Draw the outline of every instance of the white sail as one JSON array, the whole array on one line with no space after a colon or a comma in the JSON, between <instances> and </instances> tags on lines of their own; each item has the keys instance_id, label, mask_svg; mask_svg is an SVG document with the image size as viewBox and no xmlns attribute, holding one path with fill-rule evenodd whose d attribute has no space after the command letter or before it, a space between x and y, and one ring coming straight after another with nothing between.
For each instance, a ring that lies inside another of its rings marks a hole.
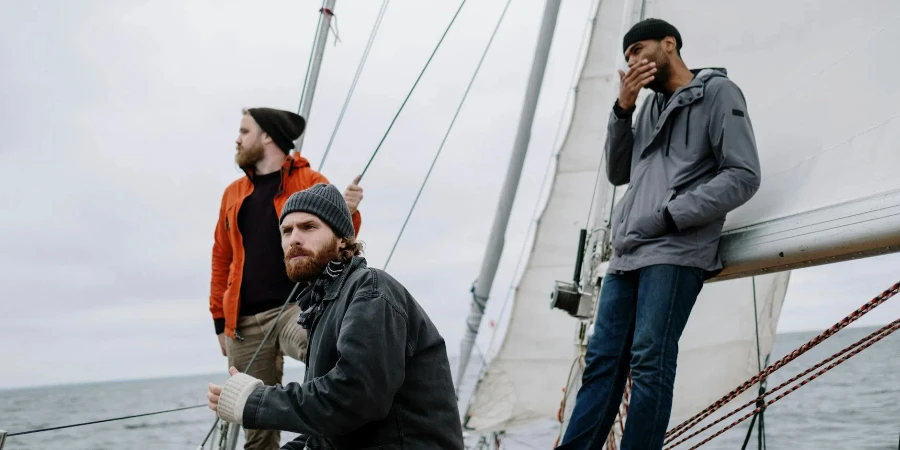
<instances>
[{"instance_id":1,"label":"white sail","mask_svg":"<svg viewBox=\"0 0 900 450\"><path fill-rule=\"evenodd\" d=\"M896 180L900 161L900 89L895 79L900 67L895 46L900 37L900 2L895 0L735 1L709 0L649 0L645 16L663 18L678 27L685 43L682 53L690 67L723 66L745 94L757 139L763 175L762 188L750 202L729 215L722 250L729 267L721 275L733 277L900 250L900 183Z\"/></svg>"},{"instance_id":2,"label":"white sail","mask_svg":"<svg viewBox=\"0 0 900 450\"><path fill-rule=\"evenodd\" d=\"M773 345L779 317L790 277L790 272L779 273L706 284L695 305L679 344L678 369L676 376L670 428L682 423L758 373L763 368ZM753 399L757 394L757 385L749 389L724 407L722 411L729 411Z\"/></svg>"},{"instance_id":3,"label":"white sail","mask_svg":"<svg viewBox=\"0 0 900 450\"><path fill-rule=\"evenodd\" d=\"M616 63L621 61L620 43L623 26L640 19L641 11L630 2L601 2L595 14L595 21L578 86L571 125L559 157L548 203L539 221L531 254L517 292L505 338L496 357L491 361L473 396L466 418L466 427L478 431L506 430L544 420L556 420L563 389L568 385L566 410L571 410L583 366L577 358L576 320L562 312L548 310L547 302L555 280L570 280L577 251L577 233L585 225L583 215L595 197L602 206L602 198L613 196L612 187L602 178L595 188L597 169L601 167L602 147L606 132L605 119L617 93ZM674 420L693 413L698 403L711 402L758 371L756 332L753 307L753 287L750 279L721 283L705 288L685 333L680 365L688 375L710 367L722 367L726 372L720 387L709 389L706 395L695 395L696 378L680 376L677 381ZM758 319L761 325L759 347L763 355L768 354L787 284L788 274L757 278L758 290L768 294L757 298L757 307L764 312ZM703 331L718 326L725 330L714 339L702 339ZM618 188L615 196L620 198L625 188ZM598 210L600 218L609 213Z\"/></svg>"},{"instance_id":4,"label":"white sail","mask_svg":"<svg viewBox=\"0 0 900 450\"><path fill-rule=\"evenodd\" d=\"M580 374L573 347L576 320L558 311L547 311L546 302L556 280L570 280L584 202L593 191L592 175L599 161L608 113L616 92L615 65L621 51L622 22L658 16L677 25L684 39L683 57L690 67L724 67L745 94L756 134L764 182L754 199L728 216L722 250L727 266L720 279L743 277L900 249L900 194L895 171L900 165L900 89L891 77L900 69L892 44L900 39L900 2L893 0L822 0L813 2L692 0L628 0L600 3L579 86L571 128L561 152L552 191L535 237L535 244L517 294L504 343L476 389L468 423L472 429L507 429L527 422L556 416L560 389L567 384L565 378L575 363L565 409L571 409ZM671 426L691 416L759 370L759 354L769 353L790 274L780 273L706 284L682 338ZM600 219L607 214L612 202L603 203L603 197L614 197L603 179L597 189ZM753 282L756 286L756 313L754 318Z\"/></svg>"},{"instance_id":5,"label":"white sail","mask_svg":"<svg viewBox=\"0 0 900 450\"><path fill-rule=\"evenodd\" d=\"M897 141L900 136L900 91L892 80L873 78L872 73L894 73L900 66L895 58L881 57L900 36L900 2L887 0L795 2L742 2L703 0L654 0L626 3L643 3L642 17L660 17L678 26L685 43L682 53L690 67L725 67L747 97L762 164L763 184L754 199L728 216L722 248L727 267L719 279L728 279L897 250L900 243L900 193L894 172L900 163ZM696 414L759 370L757 347L763 356L770 352L790 273L774 274L705 285L681 340L671 427ZM756 386L722 408L724 412L755 397ZM746 295L755 282L757 317L753 317L753 298ZM566 401L574 401L573 390Z\"/></svg>"},{"instance_id":6,"label":"white sail","mask_svg":"<svg viewBox=\"0 0 900 450\"><path fill-rule=\"evenodd\" d=\"M548 199L537 225L532 249L514 298L505 337L498 352L475 389L465 420L467 427L476 431L505 430L543 420L555 420L566 381L575 356L575 318L549 307L550 293L555 280L572 280L578 248L579 231L586 225L598 167L601 162L605 123L596 119L604 116L612 102L610 69L615 61L607 42L618 33L620 17L608 18L601 13L607 2L601 1L588 47L587 54L577 86L569 132L560 150ZM597 56L601 54L606 55L606 62Z\"/></svg>"}]
</instances>

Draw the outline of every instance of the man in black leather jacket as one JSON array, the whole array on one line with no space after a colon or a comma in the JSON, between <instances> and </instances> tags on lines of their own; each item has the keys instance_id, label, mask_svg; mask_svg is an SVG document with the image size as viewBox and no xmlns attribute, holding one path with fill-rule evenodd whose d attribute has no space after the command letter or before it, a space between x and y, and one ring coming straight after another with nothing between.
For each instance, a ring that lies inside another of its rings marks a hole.
<instances>
[{"instance_id":1,"label":"man in black leather jacket","mask_svg":"<svg viewBox=\"0 0 900 450\"><path fill-rule=\"evenodd\" d=\"M339 190L331 185L320 184L294 194L286 203L280 217L281 234L287 272L291 279L306 286L299 298L302 313L297 321L308 330L309 348L304 382L266 387L257 379L231 368L231 377L222 388L210 383L208 396L210 408L223 420L252 429L274 429L300 433L301 437L282 448L289 449L335 450L372 448L393 449L463 449L462 431L444 340L424 310L399 282L383 271L368 267L364 258L360 257L361 245L355 240L351 214Z\"/></svg>"}]
</instances>

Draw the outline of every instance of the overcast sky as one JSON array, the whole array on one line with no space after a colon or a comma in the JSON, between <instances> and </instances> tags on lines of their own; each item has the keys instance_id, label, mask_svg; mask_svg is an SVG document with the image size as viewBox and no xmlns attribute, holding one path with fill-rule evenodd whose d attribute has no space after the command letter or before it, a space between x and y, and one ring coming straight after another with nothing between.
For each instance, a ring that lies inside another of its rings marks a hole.
<instances>
[{"instance_id":1,"label":"overcast sky","mask_svg":"<svg viewBox=\"0 0 900 450\"><path fill-rule=\"evenodd\" d=\"M208 309L210 258L213 230L223 189L242 174L232 162L241 107L268 106L296 111L317 17L318 3L312 0L249 2L201 0L105 1L36 1L7 3L0 21L0 121L3 125L0 165L4 170L0 192L0 387L175 375L225 370ZM418 298L446 337L450 354L457 354L470 299L469 289L479 269L513 140L544 2L531 0L514 2L388 270ZM467 4L365 177L362 234L370 264L381 268L505 1L481 0ZM390 3L381 30L323 172L342 189L362 169L456 9L457 1L394 0ZM578 55L577 50L590 7L590 0L565 0L562 7L525 168L507 236L507 247L484 322L482 345L487 342L490 320L496 320L533 212ZM893 283L900 260L896 255L794 272L779 325L780 331L824 329ZM341 0L336 9L339 44L330 36L303 152L315 168L319 164L381 2L373 0ZM869 314L860 324L888 323L900 310L896 301Z\"/></svg>"}]
</instances>

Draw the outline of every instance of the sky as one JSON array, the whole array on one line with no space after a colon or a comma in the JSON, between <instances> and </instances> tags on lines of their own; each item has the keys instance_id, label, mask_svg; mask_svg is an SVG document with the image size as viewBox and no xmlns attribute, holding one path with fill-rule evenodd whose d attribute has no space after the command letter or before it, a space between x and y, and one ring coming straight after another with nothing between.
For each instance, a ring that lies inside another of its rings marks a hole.
<instances>
[{"instance_id":1,"label":"sky","mask_svg":"<svg viewBox=\"0 0 900 450\"><path fill-rule=\"evenodd\" d=\"M208 305L212 236L223 188L242 175L232 159L241 108L259 106L297 110L318 13L318 2L274 0L264 2L147 0L74 2L37 0L7 4L0 22L0 121L3 125L0 165L5 170L0 191L0 388L216 372L227 368L216 341ZM516 129L544 2L530 0L511 7L389 267L426 309L447 341L450 355L458 354L470 300L469 290L480 267ZM478 0L465 6L363 179L362 230L369 264L382 267L502 8L505 0ZM455 1L393 0L322 172L343 189L364 167L458 5ZM540 195L540 187L567 104L580 43L591 5L589 0L565 0L561 10L522 177L479 343L485 346L508 289ZM794 271L779 325L780 332L825 329L897 280L898 254ZM381 2L371 0L341 0L335 10L339 42L329 39L302 152L318 168ZM859 325L885 324L897 316L900 304L883 305L859 321Z\"/></svg>"}]
</instances>

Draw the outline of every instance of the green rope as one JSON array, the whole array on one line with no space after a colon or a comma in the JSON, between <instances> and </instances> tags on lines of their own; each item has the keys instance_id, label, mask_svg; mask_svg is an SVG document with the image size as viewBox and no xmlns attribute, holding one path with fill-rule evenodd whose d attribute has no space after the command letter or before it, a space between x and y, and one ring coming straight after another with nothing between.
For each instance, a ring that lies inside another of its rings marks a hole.
<instances>
[{"instance_id":1,"label":"green rope","mask_svg":"<svg viewBox=\"0 0 900 450\"><path fill-rule=\"evenodd\" d=\"M433 58L458 16L466 2L466 0L462 0L457 10L434 49L400 107L388 127L384 135L374 151L360 175L360 178L365 174L381 147L396 121L416 87Z\"/></svg>"},{"instance_id":2,"label":"green rope","mask_svg":"<svg viewBox=\"0 0 900 450\"><path fill-rule=\"evenodd\" d=\"M413 203L404 221L400 231L394 242L383 268L385 270L390 262L399 242L414 211L431 174L452 130L467 97L485 59L509 7L511 0L507 0L505 5L484 50L452 119L421 185Z\"/></svg>"}]
</instances>

